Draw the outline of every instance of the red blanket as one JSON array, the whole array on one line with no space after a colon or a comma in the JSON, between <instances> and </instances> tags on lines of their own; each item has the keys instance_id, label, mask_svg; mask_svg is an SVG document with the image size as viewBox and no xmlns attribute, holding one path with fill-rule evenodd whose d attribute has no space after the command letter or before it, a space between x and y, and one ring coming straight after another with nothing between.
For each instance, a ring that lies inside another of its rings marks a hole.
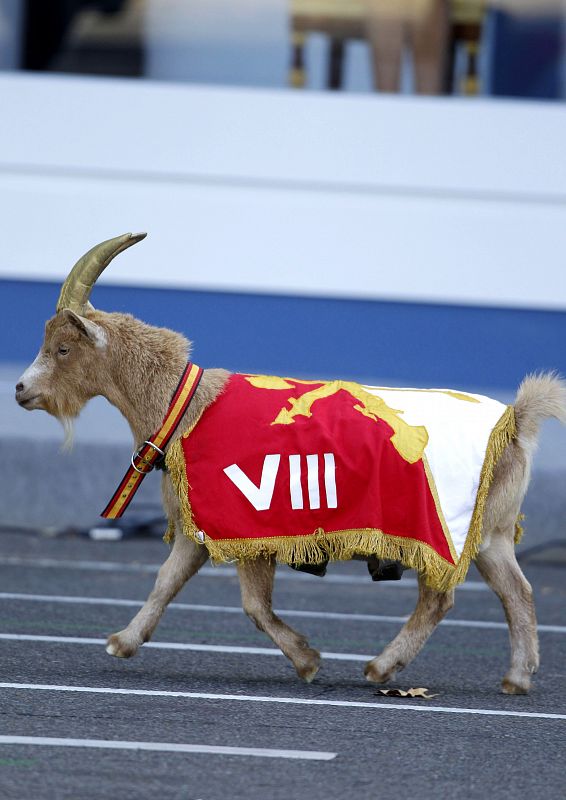
<instances>
[{"instance_id":1,"label":"red blanket","mask_svg":"<svg viewBox=\"0 0 566 800\"><path fill-rule=\"evenodd\" d=\"M401 559L406 565L426 570L435 586L445 585L455 573L457 559L450 542L424 451L428 438L426 428L406 424L400 414L357 384L346 382L312 382L233 374L221 396L204 412L196 426L171 449L167 461L183 507L186 533L205 544L216 560L252 558L261 553L273 553L285 563L317 562L327 558L349 558L355 553Z\"/></svg>"}]
</instances>

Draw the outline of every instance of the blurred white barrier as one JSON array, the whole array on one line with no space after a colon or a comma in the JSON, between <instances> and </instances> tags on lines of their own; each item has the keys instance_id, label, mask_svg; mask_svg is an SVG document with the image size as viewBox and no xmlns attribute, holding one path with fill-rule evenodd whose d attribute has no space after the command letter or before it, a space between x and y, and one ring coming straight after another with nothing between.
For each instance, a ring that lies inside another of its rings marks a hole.
<instances>
[{"instance_id":1,"label":"blurred white barrier","mask_svg":"<svg viewBox=\"0 0 566 800\"><path fill-rule=\"evenodd\" d=\"M151 238L115 263L102 280L112 283L321 295L566 309L566 270L562 269L566 242L566 164L562 155L566 131L566 105L346 95L210 88L159 83L7 74L0 77L3 122L0 128L0 215L3 231L0 277L60 279L86 246L126 230L148 229Z\"/></svg>"}]
</instances>

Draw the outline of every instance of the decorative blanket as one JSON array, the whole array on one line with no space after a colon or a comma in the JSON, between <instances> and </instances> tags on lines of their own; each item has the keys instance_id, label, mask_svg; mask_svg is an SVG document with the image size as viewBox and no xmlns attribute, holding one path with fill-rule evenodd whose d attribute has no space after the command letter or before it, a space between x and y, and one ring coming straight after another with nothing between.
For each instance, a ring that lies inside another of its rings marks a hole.
<instances>
[{"instance_id":1,"label":"decorative blanket","mask_svg":"<svg viewBox=\"0 0 566 800\"><path fill-rule=\"evenodd\" d=\"M274 554L279 561L290 564L346 559L358 554L394 559L425 574L430 586L443 591L462 581L481 543L483 511L497 458L515 434L514 410L486 397L447 390L395 389L365 386L345 381L307 381L269 376L236 374L231 376L223 392L189 431L168 450L167 465L181 501L185 533L207 547L213 560L252 559L261 554Z\"/></svg>"}]
</instances>

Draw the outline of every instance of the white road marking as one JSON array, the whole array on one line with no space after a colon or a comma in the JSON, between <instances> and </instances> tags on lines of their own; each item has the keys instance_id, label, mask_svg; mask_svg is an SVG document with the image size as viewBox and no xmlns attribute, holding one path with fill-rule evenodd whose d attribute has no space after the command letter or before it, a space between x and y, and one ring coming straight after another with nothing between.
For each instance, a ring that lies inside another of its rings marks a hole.
<instances>
[{"instance_id":1,"label":"white road marking","mask_svg":"<svg viewBox=\"0 0 566 800\"><path fill-rule=\"evenodd\" d=\"M86 748L166 752L210 754L289 759L300 760L318 760L326 761L334 759L337 754L331 752L239 747L198 745L193 744L89 739L58 738L52 737L16 736L0 735L0 744L18 744L39 746Z\"/></svg>"},{"instance_id":2,"label":"white road marking","mask_svg":"<svg viewBox=\"0 0 566 800\"><path fill-rule=\"evenodd\" d=\"M143 605L143 601L123 599L77 596L67 596L0 592L0 600L11 600L50 603L98 605L139 608ZM288 617L378 623L404 624L409 616L378 615L357 613L311 611L306 610L274 609L277 614ZM241 607L195 604L172 602L167 607L173 610L192 611L200 613L216 613L244 615ZM507 623L501 622L477 620L446 619L438 623L442 626L471 628L508 631ZM538 631L551 633L566 634L566 626L539 624Z\"/></svg>"},{"instance_id":3,"label":"white road marking","mask_svg":"<svg viewBox=\"0 0 566 800\"><path fill-rule=\"evenodd\" d=\"M424 713L439 713L535 719L566 720L566 714L515 711L496 709L449 707L424 704L420 705L393 702L387 703L336 700L294 697L277 697L234 694L224 694L158 690L124 689L117 688L15 683L0 683L0 689L23 690L120 695L149 697L180 698L192 700L207 700L225 702L229 701L319 706L326 707L369 709L380 709L392 711L412 711Z\"/></svg>"},{"instance_id":4,"label":"white road marking","mask_svg":"<svg viewBox=\"0 0 566 800\"><path fill-rule=\"evenodd\" d=\"M69 560L64 560L48 558L23 558L15 556L5 556L0 558L0 566L10 566L36 568L54 568L110 572L143 572L155 574L158 570L160 565L156 565L136 563L107 562L101 561Z\"/></svg>"},{"instance_id":5,"label":"white road marking","mask_svg":"<svg viewBox=\"0 0 566 800\"><path fill-rule=\"evenodd\" d=\"M275 648L252 647L221 645L209 645L174 642L147 642L142 647L154 649L233 654L277 656L283 656L282 652ZM57 636L41 635L0 633L0 640L9 641L38 642L52 644L70 644L106 646L106 640L86 637ZM370 660L375 655L366 655L346 653L321 652L321 657L330 660L364 662Z\"/></svg>"},{"instance_id":6,"label":"white road marking","mask_svg":"<svg viewBox=\"0 0 566 800\"><path fill-rule=\"evenodd\" d=\"M116 572L139 572L156 574L162 564L151 564L79 560L66 560L47 558L25 558L14 556L0 557L0 566L10 566L40 568L54 568L78 570ZM277 569L276 581L309 581L349 585L366 585L371 582L368 575L348 575L328 574L322 579L303 573L287 569ZM216 567L203 567L199 571L197 576L223 578L238 578L237 571L234 567L220 566ZM418 585L416 579L406 577L399 581L385 581L380 584L380 589L392 588L397 589L415 589ZM458 591L489 591L488 585L478 581L468 581L456 587Z\"/></svg>"}]
</instances>

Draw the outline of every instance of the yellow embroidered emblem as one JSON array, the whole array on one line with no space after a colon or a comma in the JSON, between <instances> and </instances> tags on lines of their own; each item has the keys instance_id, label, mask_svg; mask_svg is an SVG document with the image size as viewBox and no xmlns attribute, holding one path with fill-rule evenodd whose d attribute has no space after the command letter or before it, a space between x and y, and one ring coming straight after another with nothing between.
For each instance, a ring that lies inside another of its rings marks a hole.
<instances>
[{"instance_id":1,"label":"yellow embroidered emblem","mask_svg":"<svg viewBox=\"0 0 566 800\"><path fill-rule=\"evenodd\" d=\"M353 409L376 422L383 419L394 431L391 442L400 455L409 463L414 463L422 459L428 440L428 432L424 426L412 426L400 417L401 410L391 408L383 399L368 392L361 386L354 382L337 380L328 382L298 380L259 375L247 377L248 382L256 388L280 390L295 388L297 384L321 384L297 398L293 397L287 398L291 408L282 408L271 424L293 424L296 416L312 417L312 405L318 400L332 396L341 390L345 391L358 401Z\"/></svg>"}]
</instances>

